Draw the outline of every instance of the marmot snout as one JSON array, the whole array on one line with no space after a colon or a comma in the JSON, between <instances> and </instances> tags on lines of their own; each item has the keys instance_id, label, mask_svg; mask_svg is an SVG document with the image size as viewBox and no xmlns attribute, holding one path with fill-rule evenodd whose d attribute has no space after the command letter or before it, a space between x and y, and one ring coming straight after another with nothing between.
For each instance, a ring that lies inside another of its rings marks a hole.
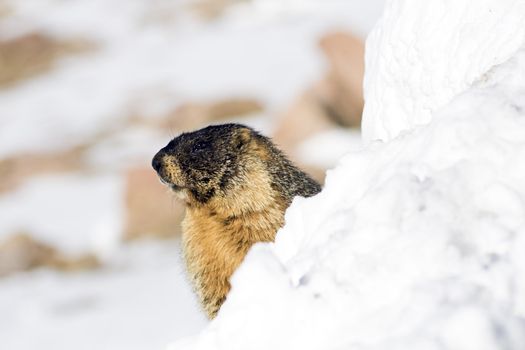
<instances>
[{"instance_id":1,"label":"marmot snout","mask_svg":"<svg viewBox=\"0 0 525 350\"><path fill-rule=\"evenodd\" d=\"M183 221L183 250L188 272L197 293L209 317L214 317L225 299L230 287L229 278L243 259L249 248L256 242L273 241L277 230L284 224L284 212L295 196L309 197L321 191L320 185L296 167L265 137L245 126L237 124L213 125L190 133L184 133L172 140L154 156L152 163L162 182L168 185L187 205L186 215Z\"/></svg>"}]
</instances>

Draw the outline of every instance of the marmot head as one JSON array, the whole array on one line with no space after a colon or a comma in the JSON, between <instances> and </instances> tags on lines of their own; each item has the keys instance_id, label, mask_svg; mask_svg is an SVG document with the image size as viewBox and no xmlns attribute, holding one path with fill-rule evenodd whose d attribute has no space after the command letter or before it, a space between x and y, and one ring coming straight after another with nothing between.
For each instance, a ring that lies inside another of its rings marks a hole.
<instances>
[{"instance_id":1,"label":"marmot head","mask_svg":"<svg viewBox=\"0 0 525 350\"><path fill-rule=\"evenodd\" d=\"M162 182L170 186L173 191L181 196L189 203L205 203L218 193L224 193L234 180L243 174L247 165L246 157L249 149L253 147L254 140L258 138L265 138L252 129L240 124L224 124L222 125L213 125L193 132L183 133L172 140L153 157L152 166L158 174Z\"/></svg>"}]
</instances>

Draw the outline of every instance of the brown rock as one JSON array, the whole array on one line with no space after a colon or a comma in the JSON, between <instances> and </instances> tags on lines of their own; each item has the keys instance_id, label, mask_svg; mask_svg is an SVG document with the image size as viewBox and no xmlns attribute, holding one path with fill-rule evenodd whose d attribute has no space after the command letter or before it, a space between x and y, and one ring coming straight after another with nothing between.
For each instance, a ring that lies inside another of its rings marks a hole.
<instances>
[{"instance_id":1,"label":"brown rock","mask_svg":"<svg viewBox=\"0 0 525 350\"><path fill-rule=\"evenodd\" d=\"M84 146L80 146L56 153L38 154L21 154L0 160L0 193L14 189L32 176L54 173L71 171L80 169L83 165L83 160L82 156L84 151Z\"/></svg>"},{"instance_id":2,"label":"brown rock","mask_svg":"<svg viewBox=\"0 0 525 350\"><path fill-rule=\"evenodd\" d=\"M274 134L274 140L295 162L301 165L295 154L297 146L305 140L321 132L340 127L360 127L363 105L363 97L362 84L364 72L364 45L359 39L347 33L336 32L325 36L320 42L321 47L328 59L330 68L327 76L300 96L282 116ZM314 168L303 165L318 181L323 182L326 169Z\"/></svg>"},{"instance_id":3,"label":"brown rock","mask_svg":"<svg viewBox=\"0 0 525 350\"><path fill-rule=\"evenodd\" d=\"M364 57L364 45L361 40L348 33L336 32L325 36L320 42L321 47L329 61L330 69L326 78L322 84L323 88L319 90L320 94L319 98L327 114L339 124L346 127L359 127L361 122L361 118L364 102L363 97Z\"/></svg>"},{"instance_id":4,"label":"brown rock","mask_svg":"<svg viewBox=\"0 0 525 350\"><path fill-rule=\"evenodd\" d=\"M214 122L224 122L238 117L242 117L251 114L262 112L264 108L257 100L246 98L233 98L224 100L206 103L186 103L176 109L164 118L166 121L162 127L174 130L191 130L200 128Z\"/></svg>"},{"instance_id":5,"label":"brown rock","mask_svg":"<svg viewBox=\"0 0 525 350\"><path fill-rule=\"evenodd\" d=\"M296 160L295 164L296 164L304 171L308 174L319 183L323 186L325 181L326 175L326 169L310 164L306 164L302 162Z\"/></svg>"},{"instance_id":6,"label":"brown rock","mask_svg":"<svg viewBox=\"0 0 525 350\"><path fill-rule=\"evenodd\" d=\"M9 238L0 245L0 276L6 275L13 272L24 271L43 265L45 261L49 261L56 253L55 249L49 246L37 242L27 234L17 234Z\"/></svg>"},{"instance_id":7,"label":"brown rock","mask_svg":"<svg viewBox=\"0 0 525 350\"><path fill-rule=\"evenodd\" d=\"M60 271L68 272L72 272L90 270L97 268L101 266L100 262L96 256L92 254L86 254L75 257L74 258L68 257L58 254L55 258L48 262L45 266L51 267Z\"/></svg>"},{"instance_id":8,"label":"brown rock","mask_svg":"<svg viewBox=\"0 0 525 350\"><path fill-rule=\"evenodd\" d=\"M29 235L24 233L20 233L10 237L0 244L0 276L4 276L16 272L26 271L40 267L44 267L53 268L62 271L76 271L92 269L96 268L100 266L98 259L92 254L87 254L77 257L69 257L60 252L52 246L36 240Z\"/></svg>"},{"instance_id":9,"label":"brown rock","mask_svg":"<svg viewBox=\"0 0 525 350\"><path fill-rule=\"evenodd\" d=\"M308 173L317 181L323 185L325 176L325 169L302 163L296 153L298 145L303 141L311 137L320 132L329 130L339 127L336 123L328 117L317 97L319 86L317 86L309 90L299 97L291 107L280 117L280 121L273 135L273 139L278 146L287 154L290 159Z\"/></svg>"},{"instance_id":10,"label":"brown rock","mask_svg":"<svg viewBox=\"0 0 525 350\"><path fill-rule=\"evenodd\" d=\"M216 19L222 15L230 6L243 1L244 0L198 0L190 3L190 9L199 17L204 20L212 20Z\"/></svg>"},{"instance_id":11,"label":"brown rock","mask_svg":"<svg viewBox=\"0 0 525 350\"><path fill-rule=\"evenodd\" d=\"M11 16L12 11L11 7L6 3L2 2L0 2L0 19L2 19L8 17L10 14Z\"/></svg>"},{"instance_id":12,"label":"brown rock","mask_svg":"<svg viewBox=\"0 0 525 350\"><path fill-rule=\"evenodd\" d=\"M184 212L184 206L177 200L172 195L166 187L160 183L156 175L153 170L148 167L129 170L127 175L126 198L126 203L127 215L124 233L124 240L128 241L143 238L173 238L180 236L180 224L182 220Z\"/></svg>"},{"instance_id":13,"label":"brown rock","mask_svg":"<svg viewBox=\"0 0 525 350\"><path fill-rule=\"evenodd\" d=\"M364 45L360 40L347 33L334 33L326 36L321 40L320 45L329 60L330 68L326 78L315 85L298 98L283 115L273 137L288 152L292 154L298 143L319 132L340 126L351 127L358 127L360 124L363 105L363 96L362 85L364 70Z\"/></svg>"},{"instance_id":14,"label":"brown rock","mask_svg":"<svg viewBox=\"0 0 525 350\"><path fill-rule=\"evenodd\" d=\"M65 40L59 40L37 33L32 33L4 41L0 41L0 88L6 87L20 81L45 72L51 69L56 60L68 54L84 52L90 50L94 47L93 43L83 39Z\"/></svg>"},{"instance_id":15,"label":"brown rock","mask_svg":"<svg viewBox=\"0 0 525 350\"><path fill-rule=\"evenodd\" d=\"M310 89L297 99L285 113L280 117L279 122L274 132L273 138L277 145L289 155L293 161L296 147L302 141L320 132L333 129L338 126L332 120L328 118L317 97L317 93L316 89Z\"/></svg>"}]
</instances>

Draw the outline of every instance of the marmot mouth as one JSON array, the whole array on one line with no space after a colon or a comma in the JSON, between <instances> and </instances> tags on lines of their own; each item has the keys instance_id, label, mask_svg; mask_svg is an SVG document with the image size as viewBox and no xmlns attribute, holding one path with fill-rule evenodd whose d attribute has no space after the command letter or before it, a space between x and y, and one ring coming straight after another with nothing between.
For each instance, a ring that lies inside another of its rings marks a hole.
<instances>
[{"instance_id":1,"label":"marmot mouth","mask_svg":"<svg viewBox=\"0 0 525 350\"><path fill-rule=\"evenodd\" d=\"M169 188L170 187L172 191L177 192L178 192L185 188L184 187L173 184L169 184Z\"/></svg>"},{"instance_id":2,"label":"marmot mouth","mask_svg":"<svg viewBox=\"0 0 525 350\"><path fill-rule=\"evenodd\" d=\"M160 182L164 185L168 186L170 189L176 192L180 191L185 187L177 185L172 183L165 179L161 176L159 175L158 177Z\"/></svg>"},{"instance_id":3,"label":"marmot mouth","mask_svg":"<svg viewBox=\"0 0 525 350\"><path fill-rule=\"evenodd\" d=\"M163 178L163 177L159 175L158 178L161 184L169 186L171 186L171 183Z\"/></svg>"}]
</instances>

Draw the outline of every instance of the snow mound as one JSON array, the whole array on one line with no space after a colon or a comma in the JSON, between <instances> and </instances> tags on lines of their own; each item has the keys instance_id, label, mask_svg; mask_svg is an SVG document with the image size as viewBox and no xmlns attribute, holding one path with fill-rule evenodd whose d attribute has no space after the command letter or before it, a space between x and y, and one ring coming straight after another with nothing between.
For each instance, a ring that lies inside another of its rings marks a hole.
<instances>
[{"instance_id":1,"label":"snow mound","mask_svg":"<svg viewBox=\"0 0 525 350\"><path fill-rule=\"evenodd\" d=\"M519 49L525 39L525 0L476 0L436 1L405 0L387 2L383 17L370 35L367 44L365 91L366 102L362 127L364 140L389 140L397 136L401 131L411 129L415 126L428 123L432 119L434 110L450 102L452 98L469 87L493 66L506 61Z\"/></svg>"},{"instance_id":2,"label":"snow mound","mask_svg":"<svg viewBox=\"0 0 525 350\"><path fill-rule=\"evenodd\" d=\"M201 335L174 343L169 349L276 349L457 350L525 349L525 185L525 41L516 19L525 17L523 1L483 1L487 13L470 1L448 2L433 0L421 4L412 0L398 0L389 2L385 16L370 40L368 57L367 96L368 139L388 139L388 143L372 142L364 150L346 155L335 170L329 172L323 192L310 199L297 198L287 212L285 227L279 231L274 244L259 244L252 249L232 279L233 288L219 315ZM425 45L416 38L388 48L388 42L402 24L405 32L436 33ZM457 26L440 32L431 16L451 18ZM478 45L483 33L491 33L483 49ZM451 35L468 27L471 35ZM396 64L387 66L386 56L394 57ZM414 54L422 65L410 63ZM405 74L413 64L414 72L412 77Z\"/></svg>"}]
</instances>

